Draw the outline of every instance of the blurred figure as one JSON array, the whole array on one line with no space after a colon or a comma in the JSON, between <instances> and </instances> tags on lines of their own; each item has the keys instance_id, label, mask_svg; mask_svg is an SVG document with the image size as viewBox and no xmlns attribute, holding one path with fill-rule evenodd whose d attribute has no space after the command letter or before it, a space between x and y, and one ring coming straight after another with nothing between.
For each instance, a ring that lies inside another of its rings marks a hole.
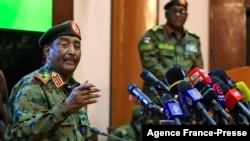
<instances>
[{"instance_id":1,"label":"blurred figure","mask_svg":"<svg viewBox=\"0 0 250 141\"><path fill-rule=\"evenodd\" d=\"M128 141L141 141L141 138L142 126L140 118L141 114L141 106L137 106L132 109L132 116L131 120L128 124L120 126L111 131L110 134L111 135L121 138ZM112 138L109 137L107 141L119 141L119 140Z\"/></svg>"},{"instance_id":2,"label":"blurred figure","mask_svg":"<svg viewBox=\"0 0 250 141\"><path fill-rule=\"evenodd\" d=\"M188 2L185 0L170 0L164 7L165 13L166 23L161 25L156 25L146 31L146 32L140 40L138 46L141 61L143 68L153 73L157 78L165 83L165 75L167 71L171 68L176 66L182 68L186 74L195 67L203 68L203 60L201 50L201 45L199 36L185 29L184 25L188 17ZM150 92L150 85L144 80L143 88L143 92L148 95L151 100L156 104L161 105L160 101ZM154 122L150 124L159 124L159 120L164 118L163 116L158 114L154 114L153 121Z\"/></svg>"}]
</instances>

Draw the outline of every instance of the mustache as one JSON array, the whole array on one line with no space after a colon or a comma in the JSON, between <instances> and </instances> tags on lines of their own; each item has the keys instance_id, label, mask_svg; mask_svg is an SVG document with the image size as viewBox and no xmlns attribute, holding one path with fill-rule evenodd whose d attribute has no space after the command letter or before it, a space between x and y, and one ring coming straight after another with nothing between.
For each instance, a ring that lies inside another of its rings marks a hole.
<instances>
[{"instance_id":1,"label":"mustache","mask_svg":"<svg viewBox=\"0 0 250 141\"><path fill-rule=\"evenodd\" d=\"M79 61L78 60L76 57L72 56L66 56L64 59L64 61L71 60L75 62Z\"/></svg>"}]
</instances>

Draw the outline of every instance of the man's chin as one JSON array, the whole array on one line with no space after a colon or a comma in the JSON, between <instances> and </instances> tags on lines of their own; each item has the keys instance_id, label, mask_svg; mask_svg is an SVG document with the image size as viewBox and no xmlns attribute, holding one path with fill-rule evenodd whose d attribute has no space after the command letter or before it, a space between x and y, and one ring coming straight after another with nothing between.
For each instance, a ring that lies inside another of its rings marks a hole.
<instances>
[{"instance_id":1,"label":"man's chin","mask_svg":"<svg viewBox=\"0 0 250 141\"><path fill-rule=\"evenodd\" d=\"M64 70L70 73L72 73L76 70L76 66L66 66L65 68L64 66Z\"/></svg>"}]
</instances>

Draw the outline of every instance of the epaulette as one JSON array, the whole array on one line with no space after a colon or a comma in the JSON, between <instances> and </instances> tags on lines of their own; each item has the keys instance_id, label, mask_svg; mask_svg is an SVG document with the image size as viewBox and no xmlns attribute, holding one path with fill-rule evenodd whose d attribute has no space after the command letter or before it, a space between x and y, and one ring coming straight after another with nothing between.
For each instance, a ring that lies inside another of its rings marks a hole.
<instances>
[{"instance_id":1,"label":"epaulette","mask_svg":"<svg viewBox=\"0 0 250 141\"><path fill-rule=\"evenodd\" d=\"M162 29L164 28L160 25L156 25L152 27L151 30L156 31L160 29Z\"/></svg>"},{"instance_id":2,"label":"epaulette","mask_svg":"<svg viewBox=\"0 0 250 141\"><path fill-rule=\"evenodd\" d=\"M191 35L198 39L200 38L198 35L192 32L189 31L187 32L190 36Z\"/></svg>"},{"instance_id":3,"label":"epaulette","mask_svg":"<svg viewBox=\"0 0 250 141\"><path fill-rule=\"evenodd\" d=\"M34 77L36 79L42 83L44 86L46 84L51 77L49 73L42 73L44 74L38 73L40 74L35 74Z\"/></svg>"}]
</instances>

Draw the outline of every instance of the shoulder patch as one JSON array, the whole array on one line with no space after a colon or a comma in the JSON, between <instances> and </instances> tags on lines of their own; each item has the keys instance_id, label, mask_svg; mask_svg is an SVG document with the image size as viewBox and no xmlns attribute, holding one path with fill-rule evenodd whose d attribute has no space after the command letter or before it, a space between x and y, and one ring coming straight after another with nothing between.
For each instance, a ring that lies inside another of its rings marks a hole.
<instances>
[{"instance_id":1,"label":"shoulder patch","mask_svg":"<svg viewBox=\"0 0 250 141\"><path fill-rule=\"evenodd\" d=\"M156 31L160 29L162 29L164 28L160 25L156 25L152 27L151 30Z\"/></svg>"},{"instance_id":2,"label":"shoulder patch","mask_svg":"<svg viewBox=\"0 0 250 141\"><path fill-rule=\"evenodd\" d=\"M34 77L36 79L42 83L44 86L50 78L50 75L47 73L43 73L45 74L35 74Z\"/></svg>"},{"instance_id":3,"label":"shoulder patch","mask_svg":"<svg viewBox=\"0 0 250 141\"><path fill-rule=\"evenodd\" d=\"M189 31L187 32L190 36L191 35L198 39L200 38L198 35L192 32Z\"/></svg>"}]
</instances>

